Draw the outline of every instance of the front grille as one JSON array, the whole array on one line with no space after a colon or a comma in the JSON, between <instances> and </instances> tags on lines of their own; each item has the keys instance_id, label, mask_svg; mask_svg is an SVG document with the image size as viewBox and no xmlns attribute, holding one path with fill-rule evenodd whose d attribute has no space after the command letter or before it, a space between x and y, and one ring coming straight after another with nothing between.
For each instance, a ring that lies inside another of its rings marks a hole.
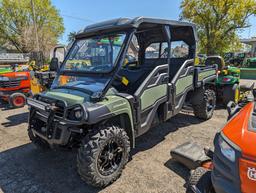
<instances>
[{"instance_id":1,"label":"front grille","mask_svg":"<svg viewBox=\"0 0 256 193\"><path fill-rule=\"evenodd\" d=\"M55 103L57 104L55 104L57 108L56 107L55 114L55 115L59 117L63 117L64 115L64 107L66 107L61 104Z\"/></svg>"},{"instance_id":2,"label":"front grille","mask_svg":"<svg viewBox=\"0 0 256 193\"><path fill-rule=\"evenodd\" d=\"M9 88L16 87L20 86L20 80L12 80L8 81L0 81L0 87L3 88Z\"/></svg>"},{"instance_id":3,"label":"front grille","mask_svg":"<svg viewBox=\"0 0 256 193\"><path fill-rule=\"evenodd\" d=\"M51 98L40 96L39 95L38 100L39 100L43 102L48 104L53 105L56 107L58 107L54 109L55 116L62 117L64 117L65 105L66 104L62 101Z\"/></svg>"}]
</instances>

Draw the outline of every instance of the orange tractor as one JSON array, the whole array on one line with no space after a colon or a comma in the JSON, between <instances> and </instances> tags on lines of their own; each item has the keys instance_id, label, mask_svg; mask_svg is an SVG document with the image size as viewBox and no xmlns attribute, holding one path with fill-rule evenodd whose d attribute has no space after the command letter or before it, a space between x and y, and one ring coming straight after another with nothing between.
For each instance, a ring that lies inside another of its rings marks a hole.
<instances>
[{"instance_id":1,"label":"orange tractor","mask_svg":"<svg viewBox=\"0 0 256 193\"><path fill-rule=\"evenodd\" d=\"M13 72L9 72L0 74L0 98L4 101L9 103L12 107L16 108L23 107L26 103L26 97L32 95L37 94L49 88L51 84L55 77L56 70L51 67L51 65L44 65L42 52L34 52L30 54L30 64L25 66L29 66L25 69L21 69L21 65L12 65ZM64 46L58 46L53 49L53 56L52 60L59 60L56 58L57 50L59 49L63 49L63 53L59 54L64 57L66 51ZM1 56L0 59L1 62Z\"/></svg>"},{"instance_id":2,"label":"orange tractor","mask_svg":"<svg viewBox=\"0 0 256 193\"><path fill-rule=\"evenodd\" d=\"M22 107L25 105L26 101L26 96L28 96L30 91L30 73L28 72L10 72L0 76L0 95L1 99L7 102L13 107Z\"/></svg>"},{"instance_id":3,"label":"orange tractor","mask_svg":"<svg viewBox=\"0 0 256 193\"><path fill-rule=\"evenodd\" d=\"M252 95L247 97L247 101L244 101L237 105L232 102L228 103L228 114L229 112L228 122L221 131L216 134L214 141L214 152L208 148L204 149L195 143L188 142L175 148L171 153L173 159L181 163L192 170L187 187L187 192L204 193L251 193L256 192L256 114L256 102L253 98L256 97L255 91L253 91L254 97Z\"/></svg>"}]
</instances>

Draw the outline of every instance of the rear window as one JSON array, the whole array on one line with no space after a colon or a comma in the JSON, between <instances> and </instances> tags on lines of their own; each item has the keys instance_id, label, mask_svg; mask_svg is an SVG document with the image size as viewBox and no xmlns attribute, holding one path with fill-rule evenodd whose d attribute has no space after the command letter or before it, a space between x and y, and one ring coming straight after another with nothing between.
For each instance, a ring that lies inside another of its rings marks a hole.
<instances>
[{"instance_id":1,"label":"rear window","mask_svg":"<svg viewBox=\"0 0 256 193\"><path fill-rule=\"evenodd\" d=\"M183 41L174 41L172 42L171 43L171 58L187 58L189 55L189 46Z\"/></svg>"},{"instance_id":2,"label":"rear window","mask_svg":"<svg viewBox=\"0 0 256 193\"><path fill-rule=\"evenodd\" d=\"M149 45L146 49L145 54L145 58L148 59L154 59L159 58L160 43L153 43Z\"/></svg>"}]
</instances>

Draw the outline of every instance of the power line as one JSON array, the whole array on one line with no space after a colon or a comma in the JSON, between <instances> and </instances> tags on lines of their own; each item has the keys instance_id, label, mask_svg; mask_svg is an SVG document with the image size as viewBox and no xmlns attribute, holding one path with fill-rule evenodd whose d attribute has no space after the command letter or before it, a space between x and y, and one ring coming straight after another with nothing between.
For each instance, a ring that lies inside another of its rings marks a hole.
<instances>
[{"instance_id":1,"label":"power line","mask_svg":"<svg viewBox=\"0 0 256 193\"><path fill-rule=\"evenodd\" d=\"M90 22L91 23L95 21L88 19L80 17L73 16L64 14L61 14L62 16L74 19L83 21Z\"/></svg>"}]
</instances>

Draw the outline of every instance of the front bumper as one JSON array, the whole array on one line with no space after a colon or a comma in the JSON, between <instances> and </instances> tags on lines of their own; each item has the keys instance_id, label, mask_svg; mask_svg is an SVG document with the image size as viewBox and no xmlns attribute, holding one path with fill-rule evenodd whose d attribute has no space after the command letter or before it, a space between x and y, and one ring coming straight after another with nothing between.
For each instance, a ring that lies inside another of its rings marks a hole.
<instances>
[{"instance_id":1,"label":"front bumper","mask_svg":"<svg viewBox=\"0 0 256 193\"><path fill-rule=\"evenodd\" d=\"M232 162L222 155L220 147L218 143L218 139L221 135L225 140L226 141L234 147L232 143L226 138L221 134L219 134L221 133L217 134L214 140L214 144L215 148L214 152L214 156L213 160L214 168L211 174L212 182L213 185L216 192L221 193L241 193L240 181L239 172L239 159L238 159L241 155L239 149L234 148L236 155L236 157L235 162Z\"/></svg>"},{"instance_id":2,"label":"front bumper","mask_svg":"<svg viewBox=\"0 0 256 193\"><path fill-rule=\"evenodd\" d=\"M28 97L27 102L30 107L29 122L29 129L31 129L34 135L40 137L51 145L67 145L71 137L72 133L83 133L81 126L83 122L72 121L66 120L64 117L65 111L63 108L63 112L62 117L60 111L56 110L56 108L53 108L52 105L45 103L41 101L29 98Z\"/></svg>"}]
</instances>

